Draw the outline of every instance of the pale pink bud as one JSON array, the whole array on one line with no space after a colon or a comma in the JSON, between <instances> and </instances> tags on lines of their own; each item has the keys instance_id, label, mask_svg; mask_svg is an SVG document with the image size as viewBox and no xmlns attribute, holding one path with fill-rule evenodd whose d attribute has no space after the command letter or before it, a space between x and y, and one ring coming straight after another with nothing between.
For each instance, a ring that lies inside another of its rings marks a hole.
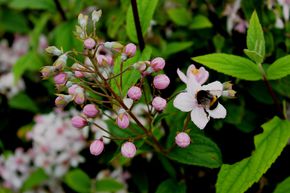
<instances>
[{"instance_id":1,"label":"pale pink bud","mask_svg":"<svg viewBox=\"0 0 290 193\"><path fill-rule=\"evenodd\" d=\"M88 18L88 16L87 15L79 14L78 18L78 22L81 27L84 28L87 26Z\"/></svg>"},{"instance_id":2,"label":"pale pink bud","mask_svg":"<svg viewBox=\"0 0 290 193\"><path fill-rule=\"evenodd\" d=\"M129 126L130 120L129 122L129 117L127 113L122 113L120 114L119 114L116 121L118 126L123 129L127 128Z\"/></svg>"},{"instance_id":3,"label":"pale pink bud","mask_svg":"<svg viewBox=\"0 0 290 193\"><path fill-rule=\"evenodd\" d=\"M122 155L127 158L131 158L135 156L136 152L136 148L134 144L131 142L124 142L126 143L122 144L121 151Z\"/></svg>"},{"instance_id":4,"label":"pale pink bud","mask_svg":"<svg viewBox=\"0 0 290 193\"><path fill-rule=\"evenodd\" d=\"M92 143L91 142L90 149L90 153L93 155L97 156L101 154L103 152L104 148L104 142L101 140L98 139L96 140Z\"/></svg>"},{"instance_id":5,"label":"pale pink bud","mask_svg":"<svg viewBox=\"0 0 290 193\"><path fill-rule=\"evenodd\" d=\"M98 55L97 57L97 61L99 65L104 65L109 64L110 60L109 62L108 59L105 55Z\"/></svg>"},{"instance_id":6,"label":"pale pink bud","mask_svg":"<svg viewBox=\"0 0 290 193\"><path fill-rule=\"evenodd\" d=\"M79 105L80 105L84 104L85 100L85 96L83 92L81 93L77 93L74 98L74 102Z\"/></svg>"},{"instance_id":7,"label":"pale pink bud","mask_svg":"<svg viewBox=\"0 0 290 193\"><path fill-rule=\"evenodd\" d=\"M58 96L55 100L55 104L57 107L64 108L68 103L72 101L72 96L68 95L58 95Z\"/></svg>"},{"instance_id":8,"label":"pale pink bud","mask_svg":"<svg viewBox=\"0 0 290 193\"><path fill-rule=\"evenodd\" d=\"M158 96L159 97L155 97L152 102L152 106L158 111L160 111L164 110L167 104L167 101L164 99Z\"/></svg>"},{"instance_id":9,"label":"pale pink bud","mask_svg":"<svg viewBox=\"0 0 290 193\"><path fill-rule=\"evenodd\" d=\"M46 48L45 51L50 54L57 56L60 56L62 53L63 52L54 46L50 46Z\"/></svg>"},{"instance_id":10,"label":"pale pink bud","mask_svg":"<svg viewBox=\"0 0 290 193\"><path fill-rule=\"evenodd\" d=\"M68 55L64 54L60 56L59 57L56 61L55 61L53 65L56 69L61 70L63 69L67 62L67 56Z\"/></svg>"},{"instance_id":11,"label":"pale pink bud","mask_svg":"<svg viewBox=\"0 0 290 193\"><path fill-rule=\"evenodd\" d=\"M84 44L85 48L89 49L93 49L95 47L96 43L94 39L92 38L86 38L88 39L84 40Z\"/></svg>"},{"instance_id":12,"label":"pale pink bud","mask_svg":"<svg viewBox=\"0 0 290 193\"><path fill-rule=\"evenodd\" d=\"M99 11L94 10L92 13L92 21L94 22L98 22L102 14L102 10L97 10Z\"/></svg>"},{"instance_id":13,"label":"pale pink bud","mask_svg":"<svg viewBox=\"0 0 290 193\"><path fill-rule=\"evenodd\" d=\"M124 53L129 57L133 57L135 55L136 51L136 45L132 44L134 43L130 43L126 45L125 48Z\"/></svg>"},{"instance_id":14,"label":"pale pink bud","mask_svg":"<svg viewBox=\"0 0 290 193\"><path fill-rule=\"evenodd\" d=\"M141 98L142 94L142 92L140 88L136 86L132 86L128 91L128 97L132 99L133 100L139 100Z\"/></svg>"},{"instance_id":15,"label":"pale pink bud","mask_svg":"<svg viewBox=\"0 0 290 193\"><path fill-rule=\"evenodd\" d=\"M83 73L80 71L75 71L74 73L75 77L79 78L83 78L84 77L84 73Z\"/></svg>"},{"instance_id":16,"label":"pale pink bud","mask_svg":"<svg viewBox=\"0 0 290 193\"><path fill-rule=\"evenodd\" d=\"M41 70L42 78L45 79L46 79L53 75L55 71L55 67L51 66L44 66Z\"/></svg>"},{"instance_id":17,"label":"pale pink bud","mask_svg":"<svg viewBox=\"0 0 290 193\"><path fill-rule=\"evenodd\" d=\"M74 116L71 120L72 125L75 127L80 129L81 128L82 128L87 125L87 123L86 119L82 118L84 117L78 116Z\"/></svg>"},{"instance_id":18,"label":"pale pink bud","mask_svg":"<svg viewBox=\"0 0 290 193\"><path fill-rule=\"evenodd\" d=\"M54 80L55 84L60 85L62 85L66 83L67 79L67 74L62 72L54 76Z\"/></svg>"},{"instance_id":19,"label":"pale pink bud","mask_svg":"<svg viewBox=\"0 0 290 193\"><path fill-rule=\"evenodd\" d=\"M80 87L76 84L74 84L68 88L68 92L70 95L74 95L76 91L77 87L78 88Z\"/></svg>"},{"instance_id":20,"label":"pale pink bud","mask_svg":"<svg viewBox=\"0 0 290 193\"><path fill-rule=\"evenodd\" d=\"M165 66L165 60L163 58L159 57L158 57L154 59L153 59L150 64L150 65L155 72L162 70Z\"/></svg>"},{"instance_id":21,"label":"pale pink bud","mask_svg":"<svg viewBox=\"0 0 290 193\"><path fill-rule=\"evenodd\" d=\"M123 48L124 46L118 42L105 42L104 45L104 47L109 49L114 50L118 52L120 52Z\"/></svg>"},{"instance_id":22,"label":"pale pink bud","mask_svg":"<svg viewBox=\"0 0 290 193\"><path fill-rule=\"evenodd\" d=\"M146 63L147 62L141 61L140 62L136 62L133 66L135 69L141 72L145 71L147 66Z\"/></svg>"},{"instance_id":23,"label":"pale pink bud","mask_svg":"<svg viewBox=\"0 0 290 193\"><path fill-rule=\"evenodd\" d=\"M190 143L190 138L188 134L184 132L181 132L177 134L175 138L175 141L178 146L182 148L183 148L187 147Z\"/></svg>"},{"instance_id":24,"label":"pale pink bud","mask_svg":"<svg viewBox=\"0 0 290 193\"><path fill-rule=\"evenodd\" d=\"M153 83L154 87L161 90L162 89L163 89L167 88L170 83L170 79L164 74L160 74L162 75L156 75L158 76L154 77Z\"/></svg>"},{"instance_id":25,"label":"pale pink bud","mask_svg":"<svg viewBox=\"0 0 290 193\"><path fill-rule=\"evenodd\" d=\"M84 115L85 115L90 118L96 117L96 116L98 113L99 112L97 108L96 109L96 105L92 104L88 104L84 106L83 111Z\"/></svg>"}]
</instances>

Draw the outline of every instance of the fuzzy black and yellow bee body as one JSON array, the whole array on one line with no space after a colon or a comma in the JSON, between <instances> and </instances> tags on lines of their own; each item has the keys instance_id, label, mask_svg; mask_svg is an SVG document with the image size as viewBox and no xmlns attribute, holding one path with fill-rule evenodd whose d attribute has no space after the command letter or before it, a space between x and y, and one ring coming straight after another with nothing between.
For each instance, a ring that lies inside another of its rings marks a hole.
<instances>
[{"instance_id":1,"label":"fuzzy black and yellow bee body","mask_svg":"<svg viewBox=\"0 0 290 193\"><path fill-rule=\"evenodd\" d=\"M215 109L217 107L219 100L218 102L218 97L212 94L207 90L201 90L196 93L197 104L202 105L202 106L211 110Z\"/></svg>"}]
</instances>

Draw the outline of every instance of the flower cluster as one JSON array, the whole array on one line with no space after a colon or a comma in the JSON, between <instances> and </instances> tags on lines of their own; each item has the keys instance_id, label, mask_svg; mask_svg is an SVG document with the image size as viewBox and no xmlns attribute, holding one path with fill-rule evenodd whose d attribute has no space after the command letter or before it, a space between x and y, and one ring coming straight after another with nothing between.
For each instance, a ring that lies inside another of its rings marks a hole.
<instances>
[{"instance_id":1,"label":"flower cluster","mask_svg":"<svg viewBox=\"0 0 290 193\"><path fill-rule=\"evenodd\" d=\"M71 114L75 114L75 112L66 113L58 111L45 115L38 115L34 118L36 123L31 130L26 135L27 139L32 140L32 148L26 151L20 148L16 149L15 153L5 158L4 155L0 156L0 175L4 182L5 187L15 190L19 190L28 176L38 168L42 168L49 177L49 181L45 183L55 192L64 192L56 190L61 188L59 179L72 167L76 167L79 163L84 161L84 158L79 155L79 153L85 146L85 142L82 132L73 127L70 120Z\"/></svg>"},{"instance_id":2,"label":"flower cluster","mask_svg":"<svg viewBox=\"0 0 290 193\"><path fill-rule=\"evenodd\" d=\"M52 66L45 66L41 71L43 78L46 79L52 77L58 91L55 101L55 105L59 108L65 108L71 101L79 106L82 110L80 114L74 116L70 121L75 128L82 129L90 128L101 131L102 136L96 135L90 147L90 152L94 155L100 155L104 149L106 140L110 139L122 141L121 153L124 157L131 158L135 156L137 149L134 143L135 141L144 139L154 147L161 151L161 147L156 138L152 133L154 118L166 108L168 101L161 96L161 91L167 88L170 83L169 77L165 74L161 72L165 66L165 60L159 56L150 60L142 60L136 46L132 42L125 45L118 42L108 42L100 41L100 38L96 36L95 25L101 15L101 11L93 11L91 16L80 14L78 18L78 23L75 34L83 43L83 51L79 52L75 51L64 51L53 46L48 47L46 50L48 53L58 57ZM111 122L117 127L113 129L127 129L132 131L132 136L127 137L115 135L111 127L109 130L106 122ZM135 131L137 125L143 132ZM149 84L153 84L153 88L148 90ZM90 31L90 26L93 26L93 31ZM148 82L152 79L152 83Z\"/></svg>"}]
</instances>

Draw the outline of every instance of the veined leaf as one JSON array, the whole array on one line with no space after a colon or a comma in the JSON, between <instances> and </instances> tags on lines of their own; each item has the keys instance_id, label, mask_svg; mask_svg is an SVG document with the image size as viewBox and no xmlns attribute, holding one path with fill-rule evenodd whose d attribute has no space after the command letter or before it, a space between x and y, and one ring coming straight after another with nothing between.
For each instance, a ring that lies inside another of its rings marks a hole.
<instances>
[{"instance_id":1,"label":"veined leaf","mask_svg":"<svg viewBox=\"0 0 290 193\"><path fill-rule=\"evenodd\" d=\"M278 184L273 193L286 193L290 192L290 177L286 178L285 180Z\"/></svg>"},{"instance_id":2,"label":"veined leaf","mask_svg":"<svg viewBox=\"0 0 290 193\"><path fill-rule=\"evenodd\" d=\"M202 64L212 69L225 74L228 75L241 79L253 81L261 79L261 75L258 66L251 61L245 58L238 56L227 54L218 53L214 54L210 54L191 58L195 61Z\"/></svg>"},{"instance_id":3,"label":"veined leaf","mask_svg":"<svg viewBox=\"0 0 290 193\"><path fill-rule=\"evenodd\" d=\"M210 21L206 16L201 15L198 15L194 16L192 20L190 25L190 29L199 29L210 28L212 27L212 23Z\"/></svg>"},{"instance_id":4,"label":"veined leaf","mask_svg":"<svg viewBox=\"0 0 290 193\"><path fill-rule=\"evenodd\" d=\"M21 189L22 191L26 191L31 189L38 185L39 185L49 178L49 176L45 173L43 169L39 169L35 171L25 180L25 181Z\"/></svg>"},{"instance_id":5,"label":"veined leaf","mask_svg":"<svg viewBox=\"0 0 290 193\"><path fill-rule=\"evenodd\" d=\"M264 59L265 53L265 43L263 31L257 15L256 11L254 11L251 17L249 27L247 33L247 46L248 50L257 52L261 57L262 55L262 59Z\"/></svg>"},{"instance_id":6,"label":"veined leaf","mask_svg":"<svg viewBox=\"0 0 290 193\"><path fill-rule=\"evenodd\" d=\"M244 49L244 53L252 60L258 64L262 63L263 59L263 57L255 51L250 50L246 49Z\"/></svg>"},{"instance_id":7,"label":"veined leaf","mask_svg":"<svg viewBox=\"0 0 290 193\"><path fill-rule=\"evenodd\" d=\"M137 4L140 22L143 36L144 36L150 24L151 19L152 20L156 7L158 3L158 0L153 0L147 1L141 0L137 0ZM132 8L132 6L129 6L126 19L126 28L127 34L130 40L136 43L139 41L137 41L137 37L134 19Z\"/></svg>"},{"instance_id":8,"label":"veined leaf","mask_svg":"<svg viewBox=\"0 0 290 193\"><path fill-rule=\"evenodd\" d=\"M271 80L278 79L279 79L286 76L290 74L290 55L289 55L282 57L277 60L272 64L270 66L267 71L267 78Z\"/></svg>"},{"instance_id":9,"label":"veined leaf","mask_svg":"<svg viewBox=\"0 0 290 193\"><path fill-rule=\"evenodd\" d=\"M168 155L169 158L178 162L185 164L192 165L196 165L211 168L216 168L221 166L222 162L221 153L218 147L215 143L205 136L204 135L193 131L190 133L191 143L188 147L184 148L182 148L175 146Z\"/></svg>"},{"instance_id":10,"label":"veined leaf","mask_svg":"<svg viewBox=\"0 0 290 193\"><path fill-rule=\"evenodd\" d=\"M290 136L290 122L285 120L281 120L277 117L274 117L273 119L266 123L262 125L264 132L256 136L254 140L256 149L252 156L232 165L224 164L219 172L216 186L217 190L217 193L242 193L246 191L253 183L258 181L263 174L269 169L271 165L277 158L280 154L287 143Z\"/></svg>"}]
</instances>

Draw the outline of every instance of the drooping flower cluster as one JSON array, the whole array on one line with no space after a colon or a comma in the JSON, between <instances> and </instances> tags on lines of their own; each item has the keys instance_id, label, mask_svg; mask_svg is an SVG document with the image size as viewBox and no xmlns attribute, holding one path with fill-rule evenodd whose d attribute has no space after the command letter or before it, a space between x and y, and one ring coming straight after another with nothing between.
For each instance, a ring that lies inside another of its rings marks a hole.
<instances>
[{"instance_id":1,"label":"drooping flower cluster","mask_svg":"<svg viewBox=\"0 0 290 193\"><path fill-rule=\"evenodd\" d=\"M137 150L134 142L148 136L149 144L155 143L154 147L161 147L155 137L151 133L154 128L152 124L155 116L166 108L167 101L160 96L160 92L168 87L170 83L169 77L161 72L166 65L163 58L157 57L151 60L141 60L141 54L137 52L137 47L132 42L125 45L118 42L102 42L96 35L94 26L101 16L101 11L93 11L91 16L80 14L78 18L78 23L75 34L83 41L84 50L80 52L72 51L64 51L53 46L48 47L45 51L59 58L50 66L45 66L41 71L43 78L46 79L52 77L58 91L55 103L57 107L63 108L71 102L73 102L83 109L81 113L74 116L71 120L73 126L79 129L84 129L89 128L101 131L103 136L96 136L90 146L90 150L93 155L98 155L102 153L105 147L104 143L109 139L118 140L122 140L121 154L125 157L131 158L135 155ZM113 129L126 129L133 130L132 135L127 137L118 136L112 132L112 128L108 129L106 122L112 123L117 127ZM152 83L148 82L149 75L153 78ZM151 91L148 87L151 83L153 87ZM142 132L136 130L137 125ZM93 31L91 31L89 26L93 26Z\"/></svg>"},{"instance_id":2,"label":"drooping flower cluster","mask_svg":"<svg viewBox=\"0 0 290 193\"><path fill-rule=\"evenodd\" d=\"M66 112L56 111L46 115L38 115L34 118L36 123L31 130L26 135L27 139L32 140L32 147L26 151L20 148L16 149L15 153L6 157L3 155L0 156L0 177L3 179L5 187L17 191L22 187L23 183L31 173L37 170L37 168L42 168L49 177L49 180L45 184L54 192L63 192L61 186L60 178L72 167L76 167L79 163L84 161L84 158L78 154L85 146L85 141L81 131L73 127L70 120L71 115L76 112L64 113Z\"/></svg>"}]
</instances>

